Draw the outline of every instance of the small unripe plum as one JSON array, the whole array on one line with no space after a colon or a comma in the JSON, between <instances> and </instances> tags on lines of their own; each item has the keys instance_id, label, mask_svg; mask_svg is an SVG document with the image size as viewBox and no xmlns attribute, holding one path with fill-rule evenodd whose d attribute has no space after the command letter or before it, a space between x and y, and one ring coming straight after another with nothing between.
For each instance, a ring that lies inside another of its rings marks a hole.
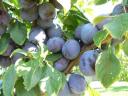
<instances>
[{"instance_id":1,"label":"small unripe plum","mask_svg":"<svg viewBox=\"0 0 128 96\"><path fill-rule=\"evenodd\" d=\"M15 64L17 61L18 60L24 57L24 55L19 53L15 53L17 54L14 54L11 58L12 63Z\"/></svg>"},{"instance_id":2,"label":"small unripe plum","mask_svg":"<svg viewBox=\"0 0 128 96\"><path fill-rule=\"evenodd\" d=\"M85 91L86 87L86 82L84 77L78 74L71 74L69 78L69 88L71 89L72 93L77 94L81 94Z\"/></svg>"},{"instance_id":3,"label":"small unripe plum","mask_svg":"<svg viewBox=\"0 0 128 96\"><path fill-rule=\"evenodd\" d=\"M53 25L53 26L47 29L47 34L49 38L56 37L62 37L62 31L60 26L58 25Z\"/></svg>"},{"instance_id":4,"label":"small unripe plum","mask_svg":"<svg viewBox=\"0 0 128 96\"><path fill-rule=\"evenodd\" d=\"M77 39L81 39L81 31L83 27L83 25L79 25L75 30L75 36Z\"/></svg>"},{"instance_id":5,"label":"small unripe plum","mask_svg":"<svg viewBox=\"0 0 128 96\"><path fill-rule=\"evenodd\" d=\"M37 4L36 3L34 0L21 0L19 1L21 6L21 7L27 9L32 7Z\"/></svg>"},{"instance_id":6,"label":"small unripe plum","mask_svg":"<svg viewBox=\"0 0 128 96\"><path fill-rule=\"evenodd\" d=\"M7 26L9 23L11 18L10 17L8 13L4 10L0 8L0 26L1 24Z\"/></svg>"},{"instance_id":7,"label":"small unripe plum","mask_svg":"<svg viewBox=\"0 0 128 96\"><path fill-rule=\"evenodd\" d=\"M3 33L4 34L6 31L6 26L5 26L1 24L0 25L0 35L1 37Z\"/></svg>"},{"instance_id":8,"label":"small unripe plum","mask_svg":"<svg viewBox=\"0 0 128 96\"><path fill-rule=\"evenodd\" d=\"M71 39L67 41L66 42L63 47L62 49L62 53L64 57L70 60L74 59L79 55L80 51L80 47L79 43L75 40L73 39Z\"/></svg>"},{"instance_id":9,"label":"small unripe plum","mask_svg":"<svg viewBox=\"0 0 128 96\"><path fill-rule=\"evenodd\" d=\"M54 19L56 15L56 11L54 6L50 3L44 3L40 5L39 8L39 15L42 20L47 20Z\"/></svg>"},{"instance_id":10,"label":"small unripe plum","mask_svg":"<svg viewBox=\"0 0 128 96\"><path fill-rule=\"evenodd\" d=\"M82 29L81 30L81 39L84 43L88 45L89 44L93 42L93 38L96 33L97 31L98 33L98 29L95 27L90 23L83 25Z\"/></svg>"},{"instance_id":11,"label":"small unripe plum","mask_svg":"<svg viewBox=\"0 0 128 96\"><path fill-rule=\"evenodd\" d=\"M8 57L4 56L0 56L0 66L4 68L9 67L7 66L11 65L11 59Z\"/></svg>"},{"instance_id":12,"label":"small unripe plum","mask_svg":"<svg viewBox=\"0 0 128 96\"><path fill-rule=\"evenodd\" d=\"M104 25L110 22L112 18L105 18L105 19L101 21L101 22L96 25L96 26L100 31L102 29Z\"/></svg>"},{"instance_id":13,"label":"small unripe plum","mask_svg":"<svg viewBox=\"0 0 128 96\"><path fill-rule=\"evenodd\" d=\"M35 43L35 45L38 41L38 43L41 42L43 43L43 41L44 43L47 38L46 35L44 31L41 27L36 27L32 28L32 29L29 35L29 41Z\"/></svg>"},{"instance_id":14,"label":"small unripe plum","mask_svg":"<svg viewBox=\"0 0 128 96\"><path fill-rule=\"evenodd\" d=\"M46 29L51 28L49 27L53 26L53 24L54 24L52 19L47 20L43 20L40 18L38 19L37 20L37 24L45 30Z\"/></svg>"},{"instance_id":15,"label":"small unripe plum","mask_svg":"<svg viewBox=\"0 0 128 96\"><path fill-rule=\"evenodd\" d=\"M33 6L32 8L26 9L22 8L20 11L21 16L23 20L26 20L31 22L32 21L36 20L38 17L38 10L37 6Z\"/></svg>"},{"instance_id":16,"label":"small unripe plum","mask_svg":"<svg viewBox=\"0 0 128 96\"><path fill-rule=\"evenodd\" d=\"M54 67L56 69L59 71L63 71L67 68L69 61L69 60L63 57L61 58L55 62Z\"/></svg>"},{"instance_id":17,"label":"small unripe plum","mask_svg":"<svg viewBox=\"0 0 128 96\"><path fill-rule=\"evenodd\" d=\"M82 73L88 76L94 75L95 73L95 63L99 52L96 50L90 50L85 52L84 52L82 56L80 58L80 62L79 66Z\"/></svg>"},{"instance_id":18,"label":"small unripe plum","mask_svg":"<svg viewBox=\"0 0 128 96\"><path fill-rule=\"evenodd\" d=\"M38 50L38 48L32 43L28 42L24 45L23 49L26 51L33 52L37 52Z\"/></svg>"},{"instance_id":19,"label":"small unripe plum","mask_svg":"<svg viewBox=\"0 0 128 96\"><path fill-rule=\"evenodd\" d=\"M122 13L124 13L124 9L122 4L119 4L115 6L113 10L112 15L118 15Z\"/></svg>"},{"instance_id":20,"label":"small unripe plum","mask_svg":"<svg viewBox=\"0 0 128 96\"><path fill-rule=\"evenodd\" d=\"M54 53L61 51L62 48L65 42L62 38L58 37L52 37L54 38L50 38L47 42L48 50Z\"/></svg>"},{"instance_id":21,"label":"small unripe plum","mask_svg":"<svg viewBox=\"0 0 128 96\"><path fill-rule=\"evenodd\" d=\"M63 88L60 89L62 90L60 90L58 95L56 96L80 96L82 95L72 93L69 87L68 82L66 82Z\"/></svg>"}]
</instances>

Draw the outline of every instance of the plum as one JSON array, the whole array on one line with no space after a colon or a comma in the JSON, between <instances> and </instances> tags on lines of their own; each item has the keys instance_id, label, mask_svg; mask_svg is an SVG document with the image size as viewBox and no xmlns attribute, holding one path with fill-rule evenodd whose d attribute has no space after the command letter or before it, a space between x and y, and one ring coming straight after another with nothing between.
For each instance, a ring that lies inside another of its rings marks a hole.
<instances>
[{"instance_id":1,"label":"plum","mask_svg":"<svg viewBox=\"0 0 128 96\"><path fill-rule=\"evenodd\" d=\"M36 5L36 2L33 0L19 0L21 7L27 9L32 7Z\"/></svg>"},{"instance_id":2,"label":"plum","mask_svg":"<svg viewBox=\"0 0 128 96\"><path fill-rule=\"evenodd\" d=\"M55 8L60 9L64 8L63 7L57 0L49 0L49 2L53 4L55 7Z\"/></svg>"},{"instance_id":3,"label":"plum","mask_svg":"<svg viewBox=\"0 0 128 96\"><path fill-rule=\"evenodd\" d=\"M70 39L69 41L68 39L62 48L62 53L64 57L70 60L74 59L79 55L80 51L80 47L79 43L75 40L74 39Z\"/></svg>"},{"instance_id":4,"label":"plum","mask_svg":"<svg viewBox=\"0 0 128 96\"><path fill-rule=\"evenodd\" d=\"M84 52L80 58L80 65L79 63L80 70L82 73L88 76L94 75L95 73L95 64L98 54L100 51L96 50L91 50Z\"/></svg>"},{"instance_id":5,"label":"plum","mask_svg":"<svg viewBox=\"0 0 128 96\"><path fill-rule=\"evenodd\" d=\"M75 30L75 36L77 39L81 39L81 31L83 27L83 25L79 25Z\"/></svg>"},{"instance_id":6,"label":"plum","mask_svg":"<svg viewBox=\"0 0 128 96\"><path fill-rule=\"evenodd\" d=\"M0 26L1 24L7 26L9 24L10 20L11 19L9 13L8 15L7 11L4 11L6 10L0 8Z\"/></svg>"},{"instance_id":7,"label":"plum","mask_svg":"<svg viewBox=\"0 0 128 96\"><path fill-rule=\"evenodd\" d=\"M39 10L39 15L42 20L47 20L54 19L56 16L56 11L54 6L50 3L44 3L40 5L39 4L39 8L38 12Z\"/></svg>"},{"instance_id":8,"label":"plum","mask_svg":"<svg viewBox=\"0 0 128 96\"><path fill-rule=\"evenodd\" d=\"M112 15L118 15L122 13L124 13L124 9L122 4L119 4L115 6L112 12Z\"/></svg>"},{"instance_id":9,"label":"plum","mask_svg":"<svg viewBox=\"0 0 128 96\"><path fill-rule=\"evenodd\" d=\"M81 30L81 36L80 34L81 40L85 43L83 44L87 44L87 45L92 43L93 42L93 38L96 33L97 31L98 33L98 29L91 24L92 23L88 23L84 25L83 26Z\"/></svg>"},{"instance_id":10,"label":"plum","mask_svg":"<svg viewBox=\"0 0 128 96\"><path fill-rule=\"evenodd\" d=\"M56 37L62 37L62 31L60 26L58 25L55 25L51 26L51 27L47 29L47 33L49 38Z\"/></svg>"},{"instance_id":11,"label":"plum","mask_svg":"<svg viewBox=\"0 0 128 96\"><path fill-rule=\"evenodd\" d=\"M84 77L78 74L73 73L73 74L70 75L69 79L68 83L69 81L69 87L72 92L72 93L77 94L81 94L85 91L86 87L86 82Z\"/></svg>"},{"instance_id":12,"label":"plum","mask_svg":"<svg viewBox=\"0 0 128 96\"><path fill-rule=\"evenodd\" d=\"M17 54L14 54L11 58L12 63L14 64L20 59L24 57L24 55L19 53L15 53Z\"/></svg>"},{"instance_id":13,"label":"plum","mask_svg":"<svg viewBox=\"0 0 128 96\"><path fill-rule=\"evenodd\" d=\"M54 23L52 19L47 20L43 20L40 18L38 19L37 20L37 24L44 29L48 29L49 28L52 26L53 26Z\"/></svg>"},{"instance_id":14,"label":"plum","mask_svg":"<svg viewBox=\"0 0 128 96\"><path fill-rule=\"evenodd\" d=\"M32 21L36 20L38 17L38 10L37 6L33 6L33 7L29 9L24 9L23 7L20 11L21 16L23 20L26 20L31 22Z\"/></svg>"},{"instance_id":15,"label":"plum","mask_svg":"<svg viewBox=\"0 0 128 96\"><path fill-rule=\"evenodd\" d=\"M67 81L62 89L61 87L61 91L60 89L58 96L82 96L77 94L72 93L69 87L68 82Z\"/></svg>"},{"instance_id":16,"label":"plum","mask_svg":"<svg viewBox=\"0 0 128 96\"><path fill-rule=\"evenodd\" d=\"M7 50L1 55L6 56L10 56L12 52L15 48L13 45L9 44Z\"/></svg>"},{"instance_id":17,"label":"plum","mask_svg":"<svg viewBox=\"0 0 128 96\"><path fill-rule=\"evenodd\" d=\"M36 27L32 28L32 29L29 35L29 41L35 43L35 44L40 42L44 43L45 42L47 38L45 33L43 29L40 27Z\"/></svg>"},{"instance_id":18,"label":"plum","mask_svg":"<svg viewBox=\"0 0 128 96\"><path fill-rule=\"evenodd\" d=\"M0 66L4 68L9 67L7 66L11 65L11 59L8 57L4 56L0 56Z\"/></svg>"},{"instance_id":19,"label":"plum","mask_svg":"<svg viewBox=\"0 0 128 96\"><path fill-rule=\"evenodd\" d=\"M63 57L61 58L55 62L54 67L56 69L59 71L63 71L67 68L69 61L69 60Z\"/></svg>"},{"instance_id":20,"label":"plum","mask_svg":"<svg viewBox=\"0 0 128 96\"><path fill-rule=\"evenodd\" d=\"M28 42L24 45L23 50L30 52L37 52L38 50L38 48L32 43Z\"/></svg>"},{"instance_id":21,"label":"plum","mask_svg":"<svg viewBox=\"0 0 128 96\"><path fill-rule=\"evenodd\" d=\"M106 18L96 25L97 29L101 30L105 24L109 23L110 22L112 18L108 18L110 17Z\"/></svg>"},{"instance_id":22,"label":"plum","mask_svg":"<svg viewBox=\"0 0 128 96\"><path fill-rule=\"evenodd\" d=\"M48 50L54 53L56 53L60 51L61 51L62 48L65 42L62 38L58 37L52 37L54 38L50 38L47 42Z\"/></svg>"},{"instance_id":23,"label":"plum","mask_svg":"<svg viewBox=\"0 0 128 96\"><path fill-rule=\"evenodd\" d=\"M0 24L0 35L1 37L3 33L4 34L6 31L6 26L5 26L2 24Z\"/></svg>"}]
</instances>

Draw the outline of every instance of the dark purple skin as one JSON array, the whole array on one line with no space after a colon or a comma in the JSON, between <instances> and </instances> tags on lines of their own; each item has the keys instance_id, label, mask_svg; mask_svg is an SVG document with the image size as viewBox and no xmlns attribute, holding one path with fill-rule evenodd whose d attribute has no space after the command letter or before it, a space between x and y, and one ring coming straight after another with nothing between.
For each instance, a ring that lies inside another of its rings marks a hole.
<instances>
[{"instance_id":1,"label":"dark purple skin","mask_svg":"<svg viewBox=\"0 0 128 96\"><path fill-rule=\"evenodd\" d=\"M84 25L79 25L75 30L75 36L77 39L81 39L81 34L82 26Z\"/></svg>"},{"instance_id":2,"label":"dark purple skin","mask_svg":"<svg viewBox=\"0 0 128 96\"><path fill-rule=\"evenodd\" d=\"M24 45L23 50L30 52L37 52L38 50L38 48L32 43L28 42Z\"/></svg>"},{"instance_id":3,"label":"dark purple skin","mask_svg":"<svg viewBox=\"0 0 128 96\"><path fill-rule=\"evenodd\" d=\"M99 29L97 30L102 30L104 25L110 22L112 18L108 18L110 17L106 18L103 20L98 24L95 26Z\"/></svg>"},{"instance_id":4,"label":"dark purple skin","mask_svg":"<svg viewBox=\"0 0 128 96\"><path fill-rule=\"evenodd\" d=\"M50 3L41 3L43 4L39 5L39 10L38 8L40 18L43 20L47 20L54 19L56 16L56 11L54 6Z\"/></svg>"},{"instance_id":5,"label":"dark purple skin","mask_svg":"<svg viewBox=\"0 0 128 96\"><path fill-rule=\"evenodd\" d=\"M47 29L47 34L49 38L56 37L62 37L62 31L60 26L58 25L53 25L53 26Z\"/></svg>"},{"instance_id":6,"label":"dark purple skin","mask_svg":"<svg viewBox=\"0 0 128 96\"><path fill-rule=\"evenodd\" d=\"M69 83L69 87L72 92L72 93L77 94L81 94L85 91L86 87L86 82L84 77L78 74L71 74L69 78L69 82L68 80Z\"/></svg>"},{"instance_id":7,"label":"dark purple skin","mask_svg":"<svg viewBox=\"0 0 128 96\"><path fill-rule=\"evenodd\" d=\"M46 41L47 38L45 33L43 29L40 27L36 27L32 28L32 29L29 35L29 42L34 42L32 43L36 44L40 42L42 43Z\"/></svg>"},{"instance_id":8,"label":"dark purple skin","mask_svg":"<svg viewBox=\"0 0 128 96\"><path fill-rule=\"evenodd\" d=\"M10 17L8 13L4 10L0 8L0 26L1 24L7 26L8 25L10 21Z\"/></svg>"},{"instance_id":9,"label":"dark purple skin","mask_svg":"<svg viewBox=\"0 0 128 96\"><path fill-rule=\"evenodd\" d=\"M36 2L33 0L19 0L21 7L26 9L31 8L36 5Z\"/></svg>"},{"instance_id":10,"label":"dark purple skin","mask_svg":"<svg viewBox=\"0 0 128 96\"><path fill-rule=\"evenodd\" d=\"M38 7L36 6L31 7L33 8L27 9L22 8L20 11L21 16L23 20L26 20L31 22L32 21L36 20L38 17Z\"/></svg>"},{"instance_id":11,"label":"dark purple skin","mask_svg":"<svg viewBox=\"0 0 128 96\"><path fill-rule=\"evenodd\" d=\"M86 23L88 24L83 25L81 31L81 37L80 35L82 42L83 40L84 44L88 45L92 43L93 42L93 38L98 31L98 29L90 23Z\"/></svg>"},{"instance_id":12,"label":"dark purple skin","mask_svg":"<svg viewBox=\"0 0 128 96\"><path fill-rule=\"evenodd\" d=\"M62 38L58 37L52 37L54 38L50 38L47 42L48 50L54 53L56 53L60 51L61 51L62 48L65 42Z\"/></svg>"},{"instance_id":13,"label":"dark purple skin","mask_svg":"<svg viewBox=\"0 0 128 96\"><path fill-rule=\"evenodd\" d=\"M54 67L56 69L59 71L61 71L61 72L65 70L67 67L69 63L69 60L63 57L61 58L55 62Z\"/></svg>"},{"instance_id":14,"label":"dark purple skin","mask_svg":"<svg viewBox=\"0 0 128 96\"><path fill-rule=\"evenodd\" d=\"M119 4L115 6L113 10L112 15L121 15L119 14L124 13L124 9L122 4Z\"/></svg>"},{"instance_id":15,"label":"dark purple skin","mask_svg":"<svg viewBox=\"0 0 128 96\"><path fill-rule=\"evenodd\" d=\"M61 87L61 90L60 90L58 95L56 96L82 96L80 94L76 94L72 93L69 87L69 85L67 81L62 89Z\"/></svg>"},{"instance_id":16,"label":"dark purple skin","mask_svg":"<svg viewBox=\"0 0 128 96\"><path fill-rule=\"evenodd\" d=\"M69 41L68 39L62 48L62 53L64 57L70 60L73 60L74 59L79 55L80 51L80 47L79 43L75 40L74 39L70 39Z\"/></svg>"},{"instance_id":17,"label":"dark purple skin","mask_svg":"<svg viewBox=\"0 0 128 96\"><path fill-rule=\"evenodd\" d=\"M38 21L37 22L38 26L42 27L44 30L49 28L53 26L54 23L52 19L47 20L43 20L40 18L36 20Z\"/></svg>"},{"instance_id":18,"label":"dark purple skin","mask_svg":"<svg viewBox=\"0 0 128 96\"><path fill-rule=\"evenodd\" d=\"M11 59L9 57L1 56L0 57L0 66L3 68L5 68L11 65Z\"/></svg>"},{"instance_id":19,"label":"dark purple skin","mask_svg":"<svg viewBox=\"0 0 128 96\"><path fill-rule=\"evenodd\" d=\"M11 60L13 64L14 64L20 59L24 57L24 55L19 53L17 53L11 57Z\"/></svg>"},{"instance_id":20,"label":"dark purple skin","mask_svg":"<svg viewBox=\"0 0 128 96\"><path fill-rule=\"evenodd\" d=\"M82 56L80 57L80 61L79 68L80 66L80 71L87 76L90 76L95 75L95 63L97 58L100 51L98 50L90 50L85 52L84 52Z\"/></svg>"},{"instance_id":21,"label":"dark purple skin","mask_svg":"<svg viewBox=\"0 0 128 96\"><path fill-rule=\"evenodd\" d=\"M0 36L2 36L6 31L6 26L5 26L1 24L0 25Z\"/></svg>"},{"instance_id":22,"label":"dark purple skin","mask_svg":"<svg viewBox=\"0 0 128 96\"><path fill-rule=\"evenodd\" d=\"M3 55L4 56L10 56L13 51L15 48L14 46L9 44L7 49Z\"/></svg>"}]
</instances>

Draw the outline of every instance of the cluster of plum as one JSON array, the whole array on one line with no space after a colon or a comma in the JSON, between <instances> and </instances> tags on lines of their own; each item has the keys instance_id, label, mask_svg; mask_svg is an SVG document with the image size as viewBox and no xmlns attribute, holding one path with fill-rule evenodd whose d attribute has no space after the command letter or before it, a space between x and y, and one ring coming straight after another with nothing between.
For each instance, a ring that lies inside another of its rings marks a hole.
<instances>
[{"instance_id":1,"label":"cluster of plum","mask_svg":"<svg viewBox=\"0 0 128 96\"><path fill-rule=\"evenodd\" d=\"M75 31L75 38L67 40L66 41L63 37L63 32L60 26L60 25L53 21L55 21L56 20L57 14L55 6L58 3L53 2L54 0L50 0L51 2L52 3L43 3L38 5L37 1L31 0L20 0L20 4L22 8L21 7L20 13L23 20L26 20L31 22L36 20L37 24L37 25L32 27L31 31L30 31L28 39L23 46L19 46L14 43L13 40L9 39L9 43L8 47L3 54L0 55L0 64L2 67L6 67L10 65L10 64L14 64L19 58L24 58L24 56L23 55L18 53L11 57L10 56L13 51L18 48L21 48L26 51L31 52L35 52L39 50L38 45L38 43L42 43L47 45L49 51L55 54L59 52L61 52L63 56L58 60L54 62L53 67L57 70L61 72L65 72L64 71L68 66L70 62L79 56L81 49L83 45L87 45L87 46L93 43L93 38L95 34L101 30L102 30L103 25L107 23L112 19L108 18L104 20L100 23L95 26L94 26L90 23L78 26ZM80 96L85 90L87 85L84 76L80 75L81 74L72 73L69 78L65 85L60 91L58 96ZM83 74L87 76L91 76L95 74L95 63L97 58L100 51L99 49L92 49L94 50L89 50L83 53L80 57L80 61L79 66L80 70ZM1 39L6 30L10 20L10 18L8 14L5 10L0 9L0 31ZM120 11L120 13L116 13L117 11L112 12L115 14L119 14L123 11ZM119 10L118 8L119 4L114 10Z\"/></svg>"}]
</instances>

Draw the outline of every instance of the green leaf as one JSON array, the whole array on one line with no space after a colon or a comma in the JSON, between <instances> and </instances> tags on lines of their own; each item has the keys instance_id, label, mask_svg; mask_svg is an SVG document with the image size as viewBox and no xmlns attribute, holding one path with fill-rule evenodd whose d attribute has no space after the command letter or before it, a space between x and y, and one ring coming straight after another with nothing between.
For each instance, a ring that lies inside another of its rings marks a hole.
<instances>
[{"instance_id":1,"label":"green leaf","mask_svg":"<svg viewBox=\"0 0 128 96\"><path fill-rule=\"evenodd\" d=\"M9 34L3 34L1 38L0 39L0 55L2 55L7 49L9 44L8 40L9 42Z\"/></svg>"},{"instance_id":2,"label":"green leaf","mask_svg":"<svg viewBox=\"0 0 128 96\"><path fill-rule=\"evenodd\" d=\"M89 96L101 96L99 92L98 91L94 89L89 86L87 88L88 93L89 91Z\"/></svg>"},{"instance_id":3,"label":"green leaf","mask_svg":"<svg viewBox=\"0 0 128 96\"><path fill-rule=\"evenodd\" d=\"M96 5L100 5L105 3L110 0L94 0L94 2Z\"/></svg>"},{"instance_id":4,"label":"green leaf","mask_svg":"<svg viewBox=\"0 0 128 96\"><path fill-rule=\"evenodd\" d=\"M128 13L124 13L126 14L122 14L118 16L117 16L110 21L109 23L104 26L104 30L105 29L110 33L113 35L111 36L118 39L122 38L123 35L127 32L128 32Z\"/></svg>"},{"instance_id":5,"label":"green leaf","mask_svg":"<svg viewBox=\"0 0 128 96\"><path fill-rule=\"evenodd\" d=\"M114 54L112 49L110 48L107 50L102 52L99 56L96 62L96 73L97 77L101 82L103 85L103 86L107 88L108 87L117 80L120 73L121 67L121 66L119 61Z\"/></svg>"},{"instance_id":6,"label":"green leaf","mask_svg":"<svg viewBox=\"0 0 128 96\"><path fill-rule=\"evenodd\" d=\"M101 45L102 41L106 39L108 35L108 32L104 31L100 31L96 33L96 34L93 38L94 43L97 47L101 47Z\"/></svg>"},{"instance_id":7,"label":"green leaf","mask_svg":"<svg viewBox=\"0 0 128 96\"><path fill-rule=\"evenodd\" d=\"M128 55L128 40L125 40L123 43L123 48L124 52Z\"/></svg>"},{"instance_id":8,"label":"green leaf","mask_svg":"<svg viewBox=\"0 0 128 96\"><path fill-rule=\"evenodd\" d=\"M50 65L46 65L43 71L44 75L44 77L41 81L41 84L42 82L44 87L45 85L45 89L48 95L49 96L57 96L58 93L61 87L62 87L66 80L65 79L64 73L63 75L61 72L60 72L56 70L51 66Z\"/></svg>"},{"instance_id":9,"label":"green leaf","mask_svg":"<svg viewBox=\"0 0 128 96\"><path fill-rule=\"evenodd\" d=\"M61 53L57 53L55 54L51 54L46 57L46 60L51 62L55 62L56 61L62 57L62 54Z\"/></svg>"},{"instance_id":10,"label":"green leaf","mask_svg":"<svg viewBox=\"0 0 128 96\"><path fill-rule=\"evenodd\" d=\"M16 80L16 76L17 78L16 73L15 66L13 65L11 65L7 71L5 73L3 77L3 90L4 96L12 96L14 87Z\"/></svg>"},{"instance_id":11,"label":"green leaf","mask_svg":"<svg viewBox=\"0 0 128 96\"><path fill-rule=\"evenodd\" d=\"M29 91L25 90L23 83L23 82L22 78L18 78L20 79L16 82L16 87L15 85L16 89L16 96L42 96L40 95L40 91L38 87L39 86L37 86L33 88Z\"/></svg>"},{"instance_id":12,"label":"green leaf","mask_svg":"<svg viewBox=\"0 0 128 96\"><path fill-rule=\"evenodd\" d=\"M128 0L123 0L123 2L122 2L124 6L127 6L128 4Z\"/></svg>"},{"instance_id":13,"label":"green leaf","mask_svg":"<svg viewBox=\"0 0 128 96\"><path fill-rule=\"evenodd\" d=\"M16 23L10 25L9 28L8 32L10 33L11 37L15 43L19 45L23 45L27 37L27 30L25 24L21 23L17 21L18 22L14 22Z\"/></svg>"},{"instance_id":14,"label":"green leaf","mask_svg":"<svg viewBox=\"0 0 128 96\"><path fill-rule=\"evenodd\" d=\"M70 10L71 6L71 0L57 0L63 7L64 8L64 12L65 14Z\"/></svg>"}]
</instances>

